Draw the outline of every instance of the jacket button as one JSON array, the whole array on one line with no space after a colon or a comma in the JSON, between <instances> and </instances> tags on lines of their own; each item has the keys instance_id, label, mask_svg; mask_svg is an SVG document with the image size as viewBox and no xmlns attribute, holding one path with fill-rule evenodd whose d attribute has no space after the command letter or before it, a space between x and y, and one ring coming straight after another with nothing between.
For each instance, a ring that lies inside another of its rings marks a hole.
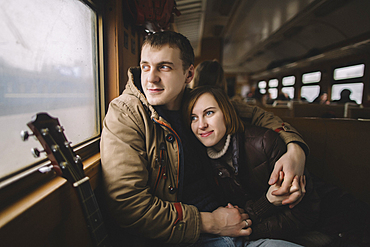
<instances>
[{"instance_id":1,"label":"jacket button","mask_svg":"<svg viewBox=\"0 0 370 247\"><path fill-rule=\"evenodd\" d=\"M184 228L184 223L180 222L179 224L178 222L176 229L180 231L182 231Z\"/></svg>"},{"instance_id":2,"label":"jacket button","mask_svg":"<svg viewBox=\"0 0 370 247\"><path fill-rule=\"evenodd\" d=\"M220 176L224 175L223 174L221 171L217 174Z\"/></svg>"},{"instance_id":3,"label":"jacket button","mask_svg":"<svg viewBox=\"0 0 370 247\"><path fill-rule=\"evenodd\" d=\"M167 189L169 189L169 193L172 194L176 193L177 191L177 189L172 186L168 186L170 187Z\"/></svg>"},{"instance_id":4,"label":"jacket button","mask_svg":"<svg viewBox=\"0 0 370 247\"><path fill-rule=\"evenodd\" d=\"M175 139L176 138L172 135L174 134L167 134L166 137L165 137L168 142L173 143Z\"/></svg>"}]
</instances>

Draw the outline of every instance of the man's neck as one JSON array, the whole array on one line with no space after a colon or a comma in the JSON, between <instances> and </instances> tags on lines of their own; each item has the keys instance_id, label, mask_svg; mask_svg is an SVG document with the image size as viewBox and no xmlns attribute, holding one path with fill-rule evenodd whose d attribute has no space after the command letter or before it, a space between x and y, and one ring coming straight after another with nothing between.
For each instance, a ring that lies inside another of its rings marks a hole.
<instances>
[{"instance_id":1,"label":"man's neck","mask_svg":"<svg viewBox=\"0 0 370 247\"><path fill-rule=\"evenodd\" d=\"M184 87L184 90L181 91L177 97L174 102L169 103L165 105L163 105L164 109L171 111L177 111L181 109L181 106L182 102L185 89Z\"/></svg>"}]
</instances>

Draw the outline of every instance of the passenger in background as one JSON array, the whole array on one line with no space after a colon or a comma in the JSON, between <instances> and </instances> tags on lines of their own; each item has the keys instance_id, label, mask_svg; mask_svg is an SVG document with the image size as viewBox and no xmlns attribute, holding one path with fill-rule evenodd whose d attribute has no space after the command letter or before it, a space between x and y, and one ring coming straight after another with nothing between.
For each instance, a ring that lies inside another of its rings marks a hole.
<instances>
[{"instance_id":1,"label":"passenger in background","mask_svg":"<svg viewBox=\"0 0 370 247\"><path fill-rule=\"evenodd\" d=\"M335 100L331 102L337 104L341 104L350 103L357 104L357 102L356 101L351 99L350 96L352 92L348 89L343 89L340 94L340 96L341 96L339 100Z\"/></svg>"},{"instance_id":2,"label":"passenger in background","mask_svg":"<svg viewBox=\"0 0 370 247\"><path fill-rule=\"evenodd\" d=\"M330 101L328 101L328 94L325 92L321 92L317 98L311 103L316 104L322 104L329 105L330 103Z\"/></svg>"},{"instance_id":3,"label":"passenger in background","mask_svg":"<svg viewBox=\"0 0 370 247\"><path fill-rule=\"evenodd\" d=\"M227 83L224 75L224 71L221 64L216 60L208 60L201 62L195 69L194 77L190 85L191 88L194 88L198 86L205 85L209 85L213 86L214 85L221 87L226 93L227 91Z\"/></svg>"},{"instance_id":4,"label":"passenger in background","mask_svg":"<svg viewBox=\"0 0 370 247\"><path fill-rule=\"evenodd\" d=\"M303 150L307 156L309 152L308 146L304 142L299 133L291 126L272 113L268 112L257 106L252 106L241 100L232 99L231 101L242 120L251 124L268 128L274 130L279 133L281 138L283 139L287 146L287 153L282 156L276 163L275 167L268 183L272 185L277 181L281 170L285 172L285 178L281 187L276 193L276 195L287 194L295 176L296 175L302 176L304 171L305 157ZM220 63L216 60L207 60L202 62L196 67L193 80L191 84L193 88L204 85L220 86L226 93L227 87L224 75L224 71ZM288 200L283 200L284 205L293 201L295 196L293 192ZM293 207L296 203L290 206Z\"/></svg>"},{"instance_id":5,"label":"passenger in background","mask_svg":"<svg viewBox=\"0 0 370 247\"><path fill-rule=\"evenodd\" d=\"M367 98L368 99L363 102L362 103L363 107L370 107L370 95L368 95Z\"/></svg>"},{"instance_id":6,"label":"passenger in background","mask_svg":"<svg viewBox=\"0 0 370 247\"><path fill-rule=\"evenodd\" d=\"M268 105L272 105L274 101L274 99L272 99L271 94L270 92L266 92L262 99L263 104Z\"/></svg>"},{"instance_id":7,"label":"passenger in background","mask_svg":"<svg viewBox=\"0 0 370 247\"><path fill-rule=\"evenodd\" d=\"M305 97L301 97L300 100L302 103L308 103L308 101Z\"/></svg>"},{"instance_id":8,"label":"passenger in background","mask_svg":"<svg viewBox=\"0 0 370 247\"><path fill-rule=\"evenodd\" d=\"M254 98L256 100L256 104L261 107L265 106L264 105L263 100L263 98L265 95L261 93L259 89L257 89L259 88L255 89Z\"/></svg>"},{"instance_id":9,"label":"passenger in background","mask_svg":"<svg viewBox=\"0 0 370 247\"><path fill-rule=\"evenodd\" d=\"M280 100L287 101L291 100L288 94L284 92L283 93L281 89L280 89L276 100Z\"/></svg>"}]
</instances>

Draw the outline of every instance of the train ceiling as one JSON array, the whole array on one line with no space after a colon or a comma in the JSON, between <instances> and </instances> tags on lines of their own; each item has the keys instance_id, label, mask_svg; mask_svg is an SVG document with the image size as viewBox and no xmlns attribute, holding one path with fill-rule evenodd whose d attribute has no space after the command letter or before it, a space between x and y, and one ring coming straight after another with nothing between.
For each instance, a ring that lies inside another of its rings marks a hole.
<instances>
[{"instance_id":1,"label":"train ceiling","mask_svg":"<svg viewBox=\"0 0 370 247\"><path fill-rule=\"evenodd\" d=\"M326 59L331 59L351 54L364 53L370 53L370 0L364 0L233 0L176 0L178 7L182 15L174 19L177 30L187 36L193 44L196 54L201 54L200 43L203 38L219 38L223 40L223 57L222 61L225 71L231 73L244 73L256 75L269 71L305 65Z\"/></svg>"}]
</instances>

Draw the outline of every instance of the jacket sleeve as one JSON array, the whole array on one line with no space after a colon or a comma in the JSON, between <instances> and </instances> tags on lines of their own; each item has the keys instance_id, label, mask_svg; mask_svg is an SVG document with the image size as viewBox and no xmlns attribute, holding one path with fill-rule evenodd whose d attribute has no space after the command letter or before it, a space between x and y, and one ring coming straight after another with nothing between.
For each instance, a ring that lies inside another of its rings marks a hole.
<instances>
[{"instance_id":1,"label":"jacket sleeve","mask_svg":"<svg viewBox=\"0 0 370 247\"><path fill-rule=\"evenodd\" d=\"M102 174L104 189L107 196L107 206L111 216L124 231L146 238L158 240L162 242L173 243L190 243L194 242L198 239L200 232L200 215L197 209L193 206L163 200L151 194L150 181L150 172L149 168L152 164L152 161L148 160L147 141L148 130L146 121L150 121L146 111L140 103L135 107L129 106L122 101L115 100L110 104L109 109L104 121L100 147L101 147ZM178 221L178 208L180 205L182 213L182 220Z\"/></svg>"},{"instance_id":2,"label":"jacket sleeve","mask_svg":"<svg viewBox=\"0 0 370 247\"><path fill-rule=\"evenodd\" d=\"M268 238L274 238L290 240L291 238L296 236L316 223L319 217L320 200L313 187L312 181L307 171L306 172L306 194L301 202L292 209L287 206L275 206L269 202L266 196L268 186L267 184L266 189L259 199L247 201L244 208L249 215L252 221L252 234L250 235L250 239ZM272 170L273 166L275 163L285 151L284 143L276 133L268 130L265 133L262 146L264 147L264 151L268 161L268 167ZM269 170L261 175L264 176L263 181L268 181Z\"/></svg>"},{"instance_id":3,"label":"jacket sleeve","mask_svg":"<svg viewBox=\"0 0 370 247\"><path fill-rule=\"evenodd\" d=\"M309 154L309 147L304 141L302 137L299 132L288 123L282 121L282 119L275 115L271 112L266 111L259 107L250 105L243 101L234 99L232 102L234 106L242 120L250 124L263 127L273 130L279 133L280 137L283 139L286 144L293 142L299 144L304 151L307 157Z\"/></svg>"}]
</instances>

